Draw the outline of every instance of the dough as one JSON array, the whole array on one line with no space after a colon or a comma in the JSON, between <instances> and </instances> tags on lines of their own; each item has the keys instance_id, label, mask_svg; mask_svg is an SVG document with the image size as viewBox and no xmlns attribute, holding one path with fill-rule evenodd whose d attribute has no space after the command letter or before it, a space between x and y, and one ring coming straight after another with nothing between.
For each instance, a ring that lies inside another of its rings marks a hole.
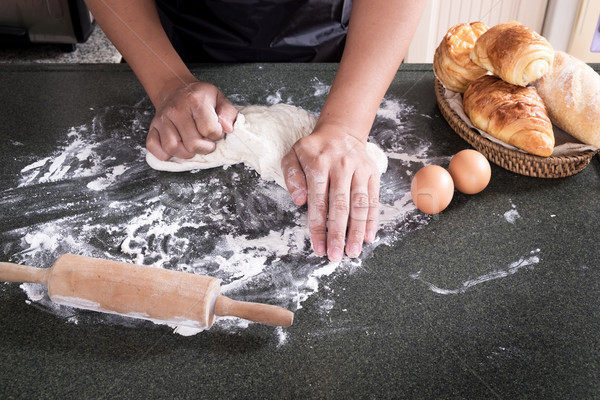
<instances>
[{"instance_id":1,"label":"dough","mask_svg":"<svg viewBox=\"0 0 600 400\"><path fill-rule=\"evenodd\" d=\"M238 107L239 114L235 123L233 132L217 143L215 151L206 155L196 155L190 159L182 159L174 157L167 161L161 161L149 152L146 156L147 163L153 168L158 170L176 172L211 168L242 163L255 170L259 173L262 179L275 182L284 188L286 187L281 168L281 160L289 151L296 141L312 132L317 118L306 110L291 105L281 104L271 106L253 106ZM367 143L367 151L374 161L382 174L387 168L387 158L382 150L373 143Z\"/></svg>"}]
</instances>

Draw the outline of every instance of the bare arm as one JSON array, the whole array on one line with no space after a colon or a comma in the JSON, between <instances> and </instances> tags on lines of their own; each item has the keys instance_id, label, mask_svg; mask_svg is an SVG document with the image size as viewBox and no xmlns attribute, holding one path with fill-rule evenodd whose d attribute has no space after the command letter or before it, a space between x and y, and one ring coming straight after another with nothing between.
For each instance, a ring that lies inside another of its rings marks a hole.
<instances>
[{"instance_id":1,"label":"bare arm","mask_svg":"<svg viewBox=\"0 0 600 400\"><path fill-rule=\"evenodd\" d=\"M231 131L237 113L235 109L216 87L207 83L199 82L191 73L172 46L161 25L154 0L85 0L88 6L100 25L111 41L123 55L143 86L156 109L156 115L150 127L147 140L147 148L161 159L165 160L172 156L188 159L197 153L203 154L213 151L215 146L214 141L222 138L224 133Z\"/></svg>"},{"instance_id":2,"label":"bare arm","mask_svg":"<svg viewBox=\"0 0 600 400\"><path fill-rule=\"evenodd\" d=\"M370 242L375 238L378 223L379 173L365 151L365 145L378 108L408 48L426 2L415 0L354 0L346 46L337 74L313 134L297 142L282 163L288 189L297 205L308 203L309 228L315 252L320 255L327 254L332 261L340 261L344 252L353 258L360 254L363 241Z\"/></svg>"},{"instance_id":3,"label":"bare arm","mask_svg":"<svg viewBox=\"0 0 600 400\"><path fill-rule=\"evenodd\" d=\"M379 106L407 51L424 9L425 1L413 0L354 0L346 47L332 87L321 114L318 124L330 124L343 126L359 140L366 141Z\"/></svg>"},{"instance_id":4,"label":"bare arm","mask_svg":"<svg viewBox=\"0 0 600 400\"><path fill-rule=\"evenodd\" d=\"M308 203L309 228L315 252L336 261L342 258L344 252L353 257L360 253L363 241L371 242L376 235L379 191L379 175L373 162L366 153L365 144L378 107L406 52L424 6L420 0L354 0L346 47L339 69L313 134L298 141L282 163L288 189L297 205ZM153 0L87 0L88 5L111 40L125 57L146 90L157 111L148 133L147 148L159 158L165 160L172 156L189 159L196 153L207 153L214 150L214 142L231 130L237 113L235 109L216 87L196 80L174 50L162 28Z\"/></svg>"}]
</instances>

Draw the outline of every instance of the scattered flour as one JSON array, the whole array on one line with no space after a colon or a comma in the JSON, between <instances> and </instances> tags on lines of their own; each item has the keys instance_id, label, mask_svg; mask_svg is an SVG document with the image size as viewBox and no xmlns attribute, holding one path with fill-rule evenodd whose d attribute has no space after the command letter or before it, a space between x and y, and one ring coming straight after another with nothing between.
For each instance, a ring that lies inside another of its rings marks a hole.
<instances>
[{"instance_id":1,"label":"scattered flour","mask_svg":"<svg viewBox=\"0 0 600 400\"><path fill-rule=\"evenodd\" d=\"M519 260L512 263L506 268L497 270L484 274L473 279L466 280L457 289L444 289L439 287L434 284L423 279L421 276L422 271L411 274L411 278L422 282L433 292L444 295L459 294L464 293L471 288L482 283L506 277L514 274L518 272L523 268L530 267L539 263L540 261L539 254L541 249L536 249L531 251L529 255L521 258Z\"/></svg>"},{"instance_id":2,"label":"scattered flour","mask_svg":"<svg viewBox=\"0 0 600 400\"><path fill-rule=\"evenodd\" d=\"M277 91L275 94L267 96L266 100L267 104L272 105L278 104L282 102L282 96L281 91Z\"/></svg>"},{"instance_id":3,"label":"scattered flour","mask_svg":"<svg viewBox=\"0 0 600 400\"><path fill-rule=\"evenodd\" d=\"M313 81L314 94L312 94L316 97L325 96L329 93L331 86L323 83L318 78L314 78Z\"/></svg>"},{"instance_id":4,"label":"scattered flour","mask_svg":"<svg viewBox=\"0 0 600 400\"><path fill-rule=\"evenodd\" d=\"M503 214L506 221L512 224L516 224L517 219L521 218L521 217L519 213L516 208L515 204L511 202L511 209L507 211Z\"/></svg>"},{"instance_id":5,"label":"scattered flour","mask_svg":"<svg viewBox=\"0 0 600 400\"><path fill-rule=\"evenodd\" d=\"M88 183L87 187L93 190L98 191L105 189L115 183L118 178L126 172L128 168L123 165L119 165L112 168L112 171L108 172L106 175Z\"/></svg>"},{"instance_id":6,"label":"scattered flour","mask_svg":"<svg viewBox=\"0 0 600 400\"><path fill-rule=\"evenodd\" d=\"M393 100L388 99L384 99L380 107L377 112L377 116L379 117L393 122L395 126L399 127L405 124L406 118L406 110L412 110L412 107L406 105L405 103Z\"/></svg>"},{"instance_id":7,"label":"scattered flour","mask_svg":"<svg viewBox=\"0 0 600 400\"><path fill-rule=\"evenodd\" d=\"M146 151L143 145L152 114L150 102L144 100L133 106L121 106L98 110L92 123L72 128L66 133L64 141L48 158L24 161L17 187L4 191L3 210L19 209L20 217L11 218L11 224L0 231L4 258L13 262L42 267L50 266L61 253L72 253L214 276L222 280L222 293L235 299L275 304L297 311L315 292L330 290L326 282L341 272L354 273L378 246L398 241L408 232L428 223L431 218L418 212L410 200L410 177L420 168L434 159L428 156L429 143L413 133L402 116L415 111L402 100L386 99L383 110L377 117L371 139L390 156L389 171L381 177L381 227L376 243L367 245L359 258L333 263L312 253L308 232L305 210L294 205L286 191L277 185L259 179L255 172L238 164L200 173L191 180L188 174L163 173L150 169L145 162ZM73 323L103 323L137 326L146 322L115 315L94 313L57 305L50 301L44 288L40 285L22 284L30 303ZM249 322L234 318L218 318L215 324L218 329L237 330L246 328ZM330 87L314 80L314 90L306 96L324 96ZM288 339L285 329L277 329L278 342L283 345ZM326 313L335 304L324 296L321 306ZM196 332L174 327L179 334L192 334ZM415 158L392 156L399 153L414 154ZM297 98L300 105L309 99Z\"/></svg>"}]
</instances>

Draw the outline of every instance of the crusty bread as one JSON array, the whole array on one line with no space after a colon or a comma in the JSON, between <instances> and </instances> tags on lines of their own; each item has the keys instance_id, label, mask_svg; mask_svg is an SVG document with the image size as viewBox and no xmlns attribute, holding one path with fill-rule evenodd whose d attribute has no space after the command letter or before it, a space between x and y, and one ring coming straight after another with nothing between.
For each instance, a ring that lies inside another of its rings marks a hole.
<instances>
[{"instance_id":1,"label":"crusty bread","mask_svg":"<svg viewBox=\"0 0 600 400\"><path fill-rule=\"evenodd\" d=\"M584 143L600 148L600 75L584 62L568 54L557 51L551 71L534 83L548 110L551 121L557 126Z\"/></svg>"},{"instance_id":2,"label":"crusty bread","mask_svg":"<svg viewBox=\"0 0 600 400\"><path fill-rule=\"evenodd\" d=\"M510 84L494 76L486 75L470 83L463 96L464 111L476 127L507 143L534 155L546 157L552 154L555 142L552 126L543 102L533 86L523 87Z\"/></svg>"},{"instance_id":3,"label":"crusty bread","mask_svg":"<svg viewBox=\"0 0 600 400\"><path fill-rule=\"evenodd\" d=\"M471 58L474 63L496 75L505 81L516 85L525 86L541 77L550 69L554 56L553 48L547 40L536 32L517 22L513 21L493 26L479 37L472 48Z\"/></svg>"},{"instance_id":4,"label":"crusty bread","mask_svg":"<svg viewBox=\"0 0 600 400\"><path fill-rule=\"evenodd\" d=\"M473 63L470 58L470 54L474 44L479 36L489 29L483 22L473 22L471 23L460 23L450 28L438 46L434 54L433 67L435 74L443 85L448 89L459 93L463 93L470 82L487 73L487 71Z\"/></svg>"}]
</instances>

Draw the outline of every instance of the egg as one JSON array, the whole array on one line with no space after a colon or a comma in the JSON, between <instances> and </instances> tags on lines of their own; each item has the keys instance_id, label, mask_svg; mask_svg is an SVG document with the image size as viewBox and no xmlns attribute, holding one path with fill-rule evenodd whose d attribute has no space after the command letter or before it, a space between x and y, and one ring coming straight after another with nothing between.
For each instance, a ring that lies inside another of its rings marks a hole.
<instances>
[{"instance_id":1,"label":"egg","mask_svg":"<svg viewBox=\"0 0 600 400\"><path fill-rule=\"evenodd\" d=\"M459 151L451 160L448 169L457 190L465 194L475 194L480 192L486 188L490 181L491 177L491 168L487 159L478 151L470 149Z\"/></svg>"},{"instance_id":2,"label":"egg","mask_svg":"<svg viewBox=\"0 0 600 400\"><path fill-rule=\"evenodd\" d=\"M417 208L423 212L429 214L436 214L444 210L451 202L454 192L454 186L452 178L447 170L437 165L429 165L419 170L413 178L411 185L411 191L412 199Z\"/></svg>"}]
</instances>

